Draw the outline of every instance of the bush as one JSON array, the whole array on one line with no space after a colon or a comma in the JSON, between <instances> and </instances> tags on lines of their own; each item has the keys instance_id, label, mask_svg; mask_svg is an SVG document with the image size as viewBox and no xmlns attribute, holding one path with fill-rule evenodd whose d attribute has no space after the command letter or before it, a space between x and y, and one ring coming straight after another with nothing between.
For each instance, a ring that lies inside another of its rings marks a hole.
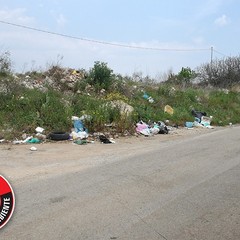
<instances>
[{"instance_id":1,"label":"bush","mask_svg":"<svg viewBox=\"0 0 240 240\"><path fill-rule=\"evenodd\" d=\"M96 61L93 68L92 69L91 68L88 76L88 80L89 84L93 85L98 93L102 88L108 91L110 88L112 84L113 80L113 70L108 67L107 64L102 62Z\"/></svg>"},{"instance_id":2,"label":"bush","mask_svg":"<svg viewBox=\"0 0 240 240\"><path fill-rule=\"evenodd\" d=\"M10 57L10 53L8 52L3 52L5 53L1 53L0 56L0 77L3 76L7 76L11 71L12 63Z\"/></svg>"},{"instance_id":3,"label":"bush","mask_svg":"<svg viewBox=\"0 0 240 240\"><path fill-rule=\"evenodd\" d=\"M211 63L204 64L198 68L200 82L204 85L209 85L209 84L215 87L226 88L228 88L240 83L240 56L236 57L229 57L225 59L220 60L216 60Z\"/></svg>"}]
</instances>

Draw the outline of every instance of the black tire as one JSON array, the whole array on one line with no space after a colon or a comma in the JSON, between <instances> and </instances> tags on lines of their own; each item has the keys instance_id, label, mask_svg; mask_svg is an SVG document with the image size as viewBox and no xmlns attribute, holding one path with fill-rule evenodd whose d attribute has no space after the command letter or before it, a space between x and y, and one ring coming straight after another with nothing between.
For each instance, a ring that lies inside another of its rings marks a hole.
<instances>
[{"instance_id":1,"label":"black tire","mask_svg":"<svg viewBox=\"0 0 240 240\"><path fill-rule=\"evenodd\" d=\"M105 144L109 144L112 143L106 136L102 135L100 135L99 138L100 141Z\"/></svg>"},{"instance_id":2,"label":"black tire","mask_svg":"<svg viewBox=\"0 0 240 240\"><path fill-rule=\"evenodd\" d=\"M48 137L50 140L60 141L65 140L69 140L70 136L69 133L63 132L51 132Z\"/></svg>"}]
</instances>

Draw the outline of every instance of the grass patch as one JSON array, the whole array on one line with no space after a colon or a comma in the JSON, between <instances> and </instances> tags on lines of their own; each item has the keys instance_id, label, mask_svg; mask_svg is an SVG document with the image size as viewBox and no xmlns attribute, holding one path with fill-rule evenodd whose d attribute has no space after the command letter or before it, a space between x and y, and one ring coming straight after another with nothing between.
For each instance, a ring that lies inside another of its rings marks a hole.
<instances>
[{"instance_id":1,"label":"grass patch","mask_svg":"<svg viewBox=\"0 0 240 240\"><path fill-rule=\"evenodd\" d=\"M65 93L49 88L45 91L41 91L37 89L27 89L18 85L14 87L8 81L4 80L3 84L7 83L8 91L2 91L0 94L0 134L8 138L18 137L23 133L33 133L38 125L42 127L48 132L53 131L71 131L72 125L71 116L78 116L87 115L91 117L84 122L90 133L101 131L99 132L111 131L119 134L134 133L135 125L140 119L146 122L151 121L163 121L167 120L178 125L183 125L187 121L195 120L191 114L191 109L206 112L208 116L213 116L213 124L222 126L231 123L235 124L240 122L240 93L232 91L211 90L204 88L195 88L191 87L182 89L177 86L166 84L143 85L139 83L121 79L121 83L123 87L119 87L119 79L116 89L101 95L97 90L90 93L77 92L75 91ZM121 109L117 107L113 107L110 103L116 100L122 101L132 106L135 110L130 114L125 114L121 113ZM164 112L164 105L170 105L175 110L173 115ZM142 96L146 93L155 100L150 102ZM84 88L86 83L84 79L82 88ZM111 124L111 128L107 127Z\"/></svg>"}]
</instances>

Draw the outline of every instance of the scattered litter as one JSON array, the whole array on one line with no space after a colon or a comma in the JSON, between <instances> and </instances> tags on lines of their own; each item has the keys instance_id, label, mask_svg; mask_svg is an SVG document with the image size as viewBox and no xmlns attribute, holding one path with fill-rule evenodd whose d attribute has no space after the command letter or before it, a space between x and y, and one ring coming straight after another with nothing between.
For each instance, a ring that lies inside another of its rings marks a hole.
<instances>
[{"instance_id":1,"label":"scattered litter","mask_svg":"<svg viewBox=\"0 0 240 240\"><path fill-rule=\"evenodd\" d=\"M86 145L87 143L87 141L86 140L78 139L76 140L74 140L73 143L79 145Z\"/></svg>"},{"instance_id":2,"label":"scattered litter","mask_svg":"<svg viewBox=\"0 0 240 240\"><path fill-rule=\"evenodd\" d=\"M78 132L72 131L71 136L73 140L78 139L84 139L88 138L88 133L84 132L86 131Z\"/></svg>"},{"instance_id":3,"label":"scattered litter","mask_svg":"<svg viewBox=\"0 0 240 240\"><path fill-rule=\"evenodd\" d=\"M202 116L201 121L200 123L205 127L209 128L213 128L214 127L210 126L211 120L212 118L204 116Z\"/></svg>"},{"instance_id":4,"label":"scattered litter","mask_svg":"<svg viewBox=\"0 0 240 240\"><path fill-rule=\"evenodd\" d=\"M85 129L83 124L81 120L79 118L78 120L74 120L74 124L75 132L78 132L76 133L80 132L85 131Z\"/></svg>"},{"instance_id":5,"label":"scattered litter","mask_svg":"<svg viewBox=\"0 0 240 240\"><path fill-rule=\"evenodd\" d=\"M22 140L15 140L11 143L16 144L26 143Z\"/></svg>"},{"instance_id":6,"label":"scattered litter","mask_svg":"<svg viewBox=\"0 0 240 240\"><path fill-rule=\"evenodd\" d=\"M37 151L37 148L33 146L29 149L32 151Z\"/></svg>"},{"instance_id":7,"label":"scattered litter","mask_svg":"<svg viewBox=\"0 0 240 240\"><path fill-rule=\"evenodd\" d=\"M39 133L37 133L36 136L38 139L43 141L46 140L47 136L43 134Z\"/></svg>"},{"instance_id":8,"label":"scattered litter","mask_svg":"<svg viewBox=\"0 0 240 240\"><path fill-rule=\"evenodd\" d=\"M65 132L61 132L62 131L58 132L51 132L48 136L49 139L51 140L60 141L65 140L69 140L70 136L69 133Z\"/></svg>"},{"instance_id":9,"label":"scattered litter","mask_svg":"<svg viewBox=\"0 0 240 240\"><path fill-rule=\"evenodd\" d=\"M34 137L31 136L29 137L28 137L24 140L19 140L17 139L13 141L13 144L21 144L26 143Z\"/></svg>"},{"instance_id":10,"label":"scattered litter","mask_svg":"<svg viewBox=\"0 0 240 240\"><path fill-rule=\"evenodd\" d=\"M80 71L76 70L73 70L72 73L73 75L77 75L80 74Z\"/></svg>"},{"instance_id":11,"label":"scattered litter","mask_svg":"<svg viewBox=\"0 0 240 240\"><path fill-rule=\"evenodd\" d=\"M75 116L71 116L73 117L70 119L74 120L72 121L79 120L79 117Z\"/></svg>"},{"instance_id":12,"label":"scattered litter","mask_svg":"<svg viewBox=\"0 0 240 240\"><path fill-rule=\"evenodd\" d=\"M191 112L194 117L195 117L195 121L199 122L200 124L201 120L201 119L203 116L207 116L206 112L196 111L193 109Z\"/></svg>"},{"instance_id":13,"label":"scattered litter","mask_svg":"<svg viewBox=\"0 0 240 240\"><path fill-rule=\"evenodd\" d=\"M194 124L193 122L185 122L185 127L189 129L193 128Z\"/></svg>"},{"instance_id":14,"label":"scattered litter","mask_svg":"<svg viewBox=\"0 0 240 240\"><path fill-rule=\"evenodd\" d=\"M111 143L115 143L113 144L117 143L112 139L114 138L110 138Z\"/></svg>"},{"instance_id":15,"label":"scattered litter","mask_svg":"<svg viewBox=\"0 0 240 240\"><path fill-rule=\"evenodd\" d=\"M143 98L147 100L151 103L155 102L154 101L154 99L146 93L144 93L143 96Z\"/></svg>"},{"instance_id":16,"label":"scattered litter","mask_svg":"<svg viewBox=\"0 0 240 240\"><path fill-rule=\"evenodd\" d=\"M144 99L148 99L149 97L150 96L146 93L144 93L143 96Z\"/></svg>"},{"instance_id":17,"label":"scattered litter","mask_svg":"<svg viewBox=\"0 0 240 240\"><path fill-rule=\"evenodd\" d=\"M195 122L194 120L193 126L198 127L203 127L207 128L212 129L215 128L209 124L211 124L212 117L213 118L212 116L208 117L207 118L207 113L205 112L198 111L192 110L191 112L194 117L195 117Z\"/></svg>"},{"instance_id":18,"label":"scattered litter","mask_svg":"<svg viewBox=\"0 0 240 240\"><path fill-rule=\"evenodd\" d=\"M146 122L141 121L136 124L136 132L141 134L145 136L150 136L158 134L168 134L169 130L167 126L166 126L164 122L160 121L149 124L144 123Z\"/></svg>"},{"instance_id":19,"label":"scattered litter","mask_svg":"<svg viewBox=\"0 0 240 240\"><path fill-rule=\"evenodd\" d=\"M145 136L150 136L151 134L149 127L149 125L148 125L142 121L141 121L137 123L136 126L136 132L141 134Z\"/></svg>"},{"instance_id":20,"label":"scattered litter","mask_svg":"<svg viewBox=\"0 0 240 240\"><path fill-rule=\"evenodd\" d=\"M102 143L107 144L116 143L110 139L109 139L105 136L104 135L100 135L99 138L99 139Z\"/></svg>"},{"instance_id":21,"label":"scattered litter","mask_svg":"<svg viewBox=\"0 0 240 240\"><path fill-rule=\"evenodd\" d=\"M72 131L71 135L73 140L80 139L87 139L89 135L88 132L88 131L85 127L82 121L79 117L73 116L72 117L74 129L74 131Z\"/></svg>"},{"instance_id":22,"label":"scattered litter","mask_svg":"<svg viewBox=\"0 0 240 240\"><path fill-rule=\"evenodd\" d=\"M37 138L32 138L28 140L27 139L26 143L40 143L41 141Z\"/></svg>"},{"instance_id":23,"label":"scattered litter","mask_svg":"<svg viewBox=\"0 0 240 240\"><path fill-rule=\"evenodd\" d=\"M43 133L44 129L42 127L38 127L34 130L38 133Z\"/></svg>"},{"instance_id":24,"label":"scattered litter","mask_svg":"<svg viewBox=\"0 0 240 240\"><path fill-rule=\"evenodd\" d=\"M172 107L168 105L167 104L164 108L164 112L166 112L171 115L173 115L174 111Z\"/></svg>"},{"instance_id":25,"label":"scattered litter","mask_svg":"<svg viewBox=\"0 0 240 240\"><path fill-rule=\"evenodd\" d=\"M157 127L159 128L159 132L157 133L162 134L168 134L171 128L167 126L166 125L164 122L160 121L157 122Z\"/></svg>"},{"instance_id":26,"label":"scattered litter","mask_svg":"<svg viewBox=\"0 0 240 240\"><path fill-rule=\"evenodd\" d=\"M154 99L151 97L149 97L148 100L150 103L154 103Z\"/></svg>"},{"instance_id":27,"label":"scattered litter","mask_svg":"<svg viewBox=\"0 0 240 240\"><path fill-rule=\"evenodd\" d=\"M85 114L83 115L78 119L83 121L84 120L88 120L89 122L92 118L92 116L90 115Z\"/></svg>"}]
</instances>

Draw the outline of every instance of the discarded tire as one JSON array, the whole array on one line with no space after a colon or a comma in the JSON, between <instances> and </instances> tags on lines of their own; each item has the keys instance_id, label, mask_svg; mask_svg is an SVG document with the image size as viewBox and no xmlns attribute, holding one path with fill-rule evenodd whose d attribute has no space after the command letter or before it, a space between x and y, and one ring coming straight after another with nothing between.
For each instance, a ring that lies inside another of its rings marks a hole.
<instances>
[{"instance_id":1,"label":"discarded tire","mask_svg":"<svg viewBox=\"0 0 240 240\"><path fill-rule=\"evenodd\" d=\"M70 136L69 137L69 133L63 132L51 132L48 137L50 140L60 141L64 140L68 140Z\"/></svg>"},{"instance_id":2,"label":"discarded tire","mask_svg":"<svg viewBox=\"0 0 240 240\"><path fill-rule=\"evenodd\" d=\"M100 135L99 138L100 141L105 144L109 144L112 143L106 136L102 135Z\"/></svg>"}]
</instances>

